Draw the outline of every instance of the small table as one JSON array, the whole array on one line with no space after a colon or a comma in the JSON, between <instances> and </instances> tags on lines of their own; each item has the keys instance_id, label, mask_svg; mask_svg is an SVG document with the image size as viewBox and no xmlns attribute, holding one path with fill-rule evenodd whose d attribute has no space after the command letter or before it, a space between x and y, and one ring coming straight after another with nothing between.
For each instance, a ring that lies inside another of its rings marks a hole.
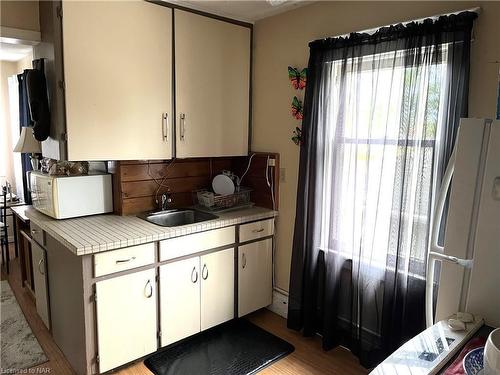
<instances>
[{"instance_id":1,"label":"small table","mask_svg":"<svg viewBox=\"0 0 500 375\"><path fill-rule=\"evenodd\" d=\"M26 287L31 293L33 296L34 284L32 264L31 243L32 239L30 229L30 220L25 213L27 209L31 207L30 205L17 205L10 208L13 214L14 228L14 232L16 247L17 245L16 251L19 255L21 274L21 278L22 286Z\"/></svg>"},{"instance_id":2,"label":"small table","mask_svg":"<svg viewBox=\"0 0 500 375\"><path fill-rule=\"evenodd\" d=\"M16 258L18 255L18 251L17 242L18 238L16 234L14 217L12 210L14 207L27 206L22 200L18 200L10 201L10 200L6 202L7 213L6 211L7 217L7 223L5 224L8 224L9 218L12 217L13 223L13 233L12 233L14 240L15 250L15 254ZM4 201L0 202L0 209L3 209L3 202Z\"/></svg>"}]
</instances>

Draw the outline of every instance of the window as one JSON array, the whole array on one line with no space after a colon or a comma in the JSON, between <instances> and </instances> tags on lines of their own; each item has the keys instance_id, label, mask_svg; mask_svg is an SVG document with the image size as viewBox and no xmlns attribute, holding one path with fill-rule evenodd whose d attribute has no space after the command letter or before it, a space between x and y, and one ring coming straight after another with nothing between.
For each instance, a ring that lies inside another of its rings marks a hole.
<instances>
[{"instance_id":1,"label":"window","mask_svg":"<svg viewBox=\"0 0 500 375\"><path fill-rule=\"evenodd\" d=\"M437 52L434 46L428 47L426 53L417 56L403 50L330 62L324 66L330 76L326 118L325 143L324 183L322 190L324 206L322 213L321 247L337 253L349 259L355 257L366 266L384 269L393 262L400 261L421 263L422 276L426 256L429 234L432 200L435 190L436 155L439 151L439 132L443 125L444 116L447 66L447 46L442 44ZM433 56L436 61L429 63L418 59L428 59ZM415 60L409 65L409 59Z\"/></svg>"}]
</instances>

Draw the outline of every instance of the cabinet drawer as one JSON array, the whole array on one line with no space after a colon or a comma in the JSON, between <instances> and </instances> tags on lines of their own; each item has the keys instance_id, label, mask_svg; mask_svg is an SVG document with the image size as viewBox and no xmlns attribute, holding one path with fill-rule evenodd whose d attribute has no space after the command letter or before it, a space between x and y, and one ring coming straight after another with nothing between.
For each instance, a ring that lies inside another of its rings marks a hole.
<instances>
[{"instance_id":1,"label":"cabinet drawer","mask_svg":"<svg viewBox=\"0 0 500 375\"><path fill-rule=\"evenodd\" d=\"M264 220L247 224L240 225L239 230L239 243L245 242L264 237L274 235L274 219L267 219L269 220Z\"/></svg>"},{"instance_id":2,"label":"cabinet drawer","mask_svg":"<svg viewBox=\"0 0 500 375\"><path fill-rule=\"evenodd\" d=\"M137 246L130 247L94 255L94 277L98 277L104 275L126 270L154 263L155 261L155 243L150 243Z\"/></svg>"},{"instance_id":3,"label":"cabinet drawer","mask_svg":"<svg viewBox=\"0 0 500 375\"><path fill-rule=\"evenodd\" d=\"M31 236L39 245L43 246L47 245L45 243L45 237L44 232L38 225L31 221L30 224L30 230Z\"/></svg>"},{"instance_id":4,"label":"cabinet drawer","mask_svg":"<svg viewBox=\"0 0 500 375\"><path fill-rule=\"evenodd\" d=\"M229 227L225 228L178 237L160 242L160 261L168 260L184 256L211 249L228 245L235 243L235 227Z\"/></svg>"}]
</instances>

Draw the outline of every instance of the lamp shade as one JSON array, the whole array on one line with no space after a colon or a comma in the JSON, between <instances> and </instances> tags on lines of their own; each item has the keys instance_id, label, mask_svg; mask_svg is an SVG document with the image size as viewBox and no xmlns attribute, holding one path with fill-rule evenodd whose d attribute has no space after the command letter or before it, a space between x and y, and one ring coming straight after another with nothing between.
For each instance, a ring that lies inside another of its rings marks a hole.
<instances>
[{"instance_id":1,"label":"lamp shade","mask_svg":"<svg viewBox=\"0 0 500 375\"><path fill-rule=\"evenodd\" d=\"M23 153L41 153L41 148L40 143L33 137L33 133L32 128L28 127L22 127L20 137L13 151Z\"/></svg>"}]
</instances>

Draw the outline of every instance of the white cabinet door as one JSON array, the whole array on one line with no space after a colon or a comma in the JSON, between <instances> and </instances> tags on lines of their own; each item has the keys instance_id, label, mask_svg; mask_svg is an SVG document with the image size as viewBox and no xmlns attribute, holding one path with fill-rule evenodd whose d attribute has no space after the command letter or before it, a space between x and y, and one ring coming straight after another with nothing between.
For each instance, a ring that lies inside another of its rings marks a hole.
<instances>
[{"instance_id":1,"label":"white cabinet door","mask_svg":"<svg viewBox=\"0 0 500 375\"><path fill-rule=\"evenodd\" d=\"M195 257L170 263L160 267L160 311L161 343L162 347L182 339L196 333L200 332L200 276L199 267L200 257Z\"/></svg>"},{"instance_id":2,"label":"white cabinet door","mask_svg":"<svg viewBox=\"0 0 500 375\"><path fill-rule=\"evenodd\" d=\"M272 239L268 239L256 242L239 247L238 252L238 316L240 317L254 311L271 304L272 302Z\"/></svg>"},{"instance_id":3,"label":"white cabinet door","mask_svg":"<svg viewBox=\"0 0 500 375\"><path fill-rule=\"evenodd\" d=\"M227 249L202 256L200 261L202 283L201 284L201 330L207 329L234 318L234 249Z\"/></svg>"},{"instance_id":4,"label":"white cabinet door","mask_svg":"<svg viewBox=\"0 0 500 375\"><path fill-rule=\"evenodd\" d=\"M63 1L63 42L68 160L112 160L169 159L172 155L172 132L172 9L141 1Z\"/></svg>"},{"instance_id":5,"label":"white cabinet door","mask_svg":"<svg viewBox=\"0 0 500 375\"><path fill-rule=\"evenodd\" d=\"M184 11L174 10L175 33L176 117L176 157L210 157L248 155L250 60L251 32L248 28Z\"/></svg>"},{"instance_id":6,"label":"white cabinet door","mask_svg":"<svg viewBox=\"0 0 500 375\"><path fill-rule=\"evenodd\" d=\"M37 312L40 317L48 329L50 329L49 306L49 301L47 277L47 272L46 255L45 250L34 241L32 241L32 262L35 291L36 305Z\"/></svg>"},{"instance_id":7,"label":"white cabinet door","mask_svg":"<svg viewBox=\"0 0 500 375\"><path fill-rule=\"evenodd\" d=\"M99 360L99 369L101 373L141 357L157 350L157 297L155 279L155 270L151 269L102 281L96 283L96 292L97 332Z\"/></svg>"}]
</instances>

